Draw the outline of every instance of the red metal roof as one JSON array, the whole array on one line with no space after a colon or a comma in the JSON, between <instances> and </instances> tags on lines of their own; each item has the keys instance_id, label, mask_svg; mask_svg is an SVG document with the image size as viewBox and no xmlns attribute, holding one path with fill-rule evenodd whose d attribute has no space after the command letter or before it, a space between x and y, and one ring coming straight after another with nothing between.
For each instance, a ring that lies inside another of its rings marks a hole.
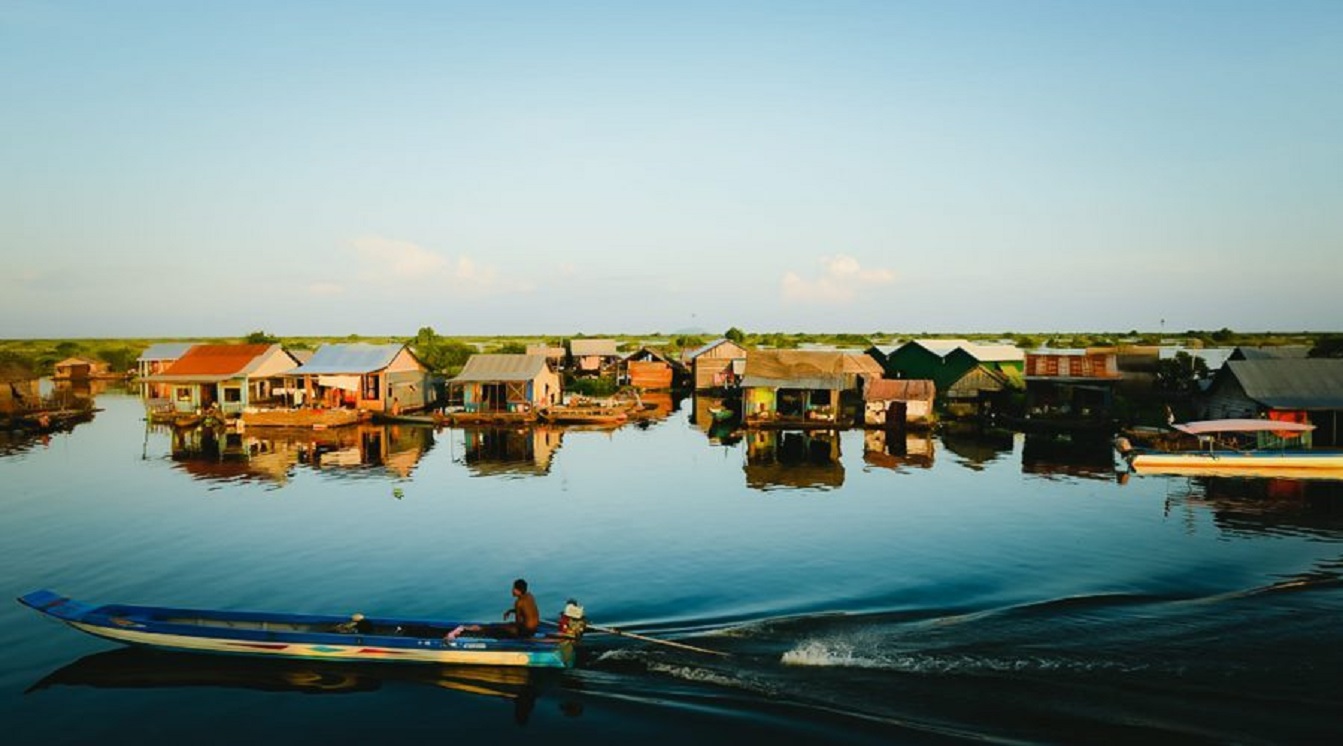
<instances>
[{"instance_id":1,"label":"red metal roof","mask_svg":"<svg viewBox=\"0 0 1343 746\"><path fill-rule=\"evenodd\" d=\"M270 344L243 344L237 345L215 344L200 344L192 347L176 361L161 373L165 376L200 375L224 375L240 373L258 357L266 353L271 348Z\"/></svg>"}]
</instances>

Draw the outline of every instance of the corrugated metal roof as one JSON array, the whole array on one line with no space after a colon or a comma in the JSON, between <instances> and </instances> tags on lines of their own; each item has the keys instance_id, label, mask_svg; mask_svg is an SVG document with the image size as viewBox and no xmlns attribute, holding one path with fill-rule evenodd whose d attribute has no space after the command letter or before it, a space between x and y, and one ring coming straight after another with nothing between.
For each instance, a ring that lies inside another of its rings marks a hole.
<instances>
[{"instance_id":1,"label":"corrugated metal roof","mask_svg":"<svg viewBox=\"0 0 1343 746\"><path fill-rule=\"evenodd\" d=\"M841 383L837 388L843 388L843 375L848 374L864 375L874 379L883 377L883 369L875 360L865 353L850 353L796 350L755 350L748 353L745 362L745 375L748 380L795 381L806 379L830 379L838 376ZM810 385L802 388L815 388Z\"/></svg>"},{"instance_id":2,"label":"corrugated metal roof","mask_svg":"<svg viewBox=\"0 0 1343 746\"><path fill-rule=\"evenodd\" d=\"M782 378L754 376L748 374L742 379L741 388L779 388L821 390L843 390L846 386L845 378L841 375L801 377Z\"/></svg>"},{"instance_id":3,"label":"corrugated metal roof","mask_svg":"<svg viewBox=\"0 0 1343 746\"><path fill-rule=\"evenodd\" d=\"M569 344L570 354L577 357L592 356L619 356L616 340L610 339L572 339Z\"/></svg>"},{"instance_id":4,"label":"corrugated metal roof","mask_svg":"<svg viewBox=\"0 0 1343 746\"><path fill-rule=\"evenodd\" d=\"M932 401L935 396L935 385L932 380L922 379L875 379L867 382L864 391L864 401Z\"/></svg>"},{"instance_id":5,"label":"corrugated metal roof","mask_svg":"<svg viewBox=\"0 0 1343 746\"><path fill-rule=\"evenodd\" d=\"M685 359L690 361L724 343L731 343L731 341L725 338L720 338L703 345L691 351L685 355Z\"/></svg>"},{"instance_id":6,"label":"corrugated metal roof","mask_svg":"<svg viewBox=\"0 0 1343 746\"><path fill-rule=\"evenodd\" d=\"M1025 361L1025 351L1013 345L997 344L993 345L969 343L961 346L964 350L981 362L996 362Z\"/></svg>"},{"instance_id":7,"label":"corrugated metal roof","mask_svg":"<svg viewBox=\"0 0 1343 746\"><path fill-rule=\"evenodd\" d=\"M1324 410L1343 409L1343 359L1265 359L1228 361L1224 368L1236 377L1248 397L1268 407L1279 409Z\"/></svg>"},{"instance_id":8,"label":"corrugated metal roof","mask_svg":"<svg viewBox=\"0 0 1343 746\"><path fill-rule=\"evenodd\" d=\"M939 356L944 357L951 352L958 348L965 347L971 343L965 339L915 339L905 344L916 344Z\"/></svg>"},{"instance_id":9,"label":"corrugated metal roof","mask_svg":"<svg viewBox=\"0 0 1343 746\"><path fill-rule=\"evenodd\" d=\"M195 343L189 342L177 342L173 343L156 343L151 345L137 357L137 361L172 360L176 360L186 353Z\"/></svg>"},{"instance_id":10,"label":"corrugated metal roof","mask_svg":"<svg viewBox=\"0 0 1343 746\"><path fill-rule=\"evenodd\" d=\"M1293 345L1283 345L1281 346L1255 347L1235 347L1231 354L1231 359L1257 360L1270 359L1306 359L1310 348L1305 346Z\"/></svg>"},{"instance_id":11,"label":"corrugated metal roof","mask_svg":"<svg viewBox=\"0 0 1343 746\"><path fill-rule=\"evenodd\" d=\"M500 354L477 354L470 357L460 374L449 381L455 383L506 381L523 381L532 380L547 367L547 357L539 355Z\"/></svg>"},{"instance_id":12,"label":"corrugated metal roof","mask_svg":"<svg viewBox=\"0 0 1343 746\"><path fill-rule=\"evenodd\" d=\"M317 349L309 360L289 373L296 375L311 375L364 374L380 370L389 366L406 345L400 344L339 343L323 345Z\"/></svg>"},{"instance_id":13,"label":"corrugated metal roof","mask_svg":"<svg viewBox=\"0 0 1343 746\"><path fill-rule=\"evenodd\" d=\"M161 373L161 380L182 380L186 378L209 380L213 377L220 379L243 374L260 358L279 345L263 344L199 344L193 346Z\"/></svg>"}]
</instances>

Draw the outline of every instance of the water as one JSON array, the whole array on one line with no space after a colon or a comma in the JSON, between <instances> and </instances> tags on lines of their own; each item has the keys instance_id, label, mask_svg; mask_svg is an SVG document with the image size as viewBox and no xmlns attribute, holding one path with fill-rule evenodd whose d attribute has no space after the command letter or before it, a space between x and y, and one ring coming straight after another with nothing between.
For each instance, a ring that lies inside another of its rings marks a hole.
<instances>
[{"instance_id":1,"label":"water","mask_svg":"<svg viewBox=\"0 0 1343 746\"><path fill-rule=\"evenodd\" d=\"M10 742L87 743L100 739L225 743L341 743L478 738L493 744L565 738L571 742L730 743L761 737L785 743L1062 743L1163 739L1187 742L1287 743L1343 736L1335 709L1343 690L1343 492L1337 483L1121 476L1108 448L1063 447L1010 434L959 433L887 443L881 434L736 434L712 431L688 398L664 420L612 431L474 431L396 426L278 435L255 429L233 443L146 428L138 398L110 390L99 395L96 419L44 441L0 440L2 583L10 598L44 586L86 601L422 617L499 617L513 577L527 577L547 619L575 596L599 625L729 653L718 657L611 635L592 634L576 670L542 672L428 666L328 665L138 652L79 633L14 603L0 604L0 711Z\"/></svg>"}]
</instances>

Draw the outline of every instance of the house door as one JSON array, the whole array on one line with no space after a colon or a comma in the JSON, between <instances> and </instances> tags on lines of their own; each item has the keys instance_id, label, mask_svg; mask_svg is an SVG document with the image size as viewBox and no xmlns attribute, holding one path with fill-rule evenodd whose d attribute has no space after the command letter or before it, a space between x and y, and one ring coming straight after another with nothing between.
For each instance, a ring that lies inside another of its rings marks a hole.
<instances>
[{"instance_id":1,"label":"house door","mask_svg":"<svg viewBox=\"0 0 1343 746\"><path fill-rule=\"evenodd\" d=\"M897 401L890 404L886 411L885 429L889 430L903 430L906 424L908 403L901 401Z\"/></svg>"}]
</instances>

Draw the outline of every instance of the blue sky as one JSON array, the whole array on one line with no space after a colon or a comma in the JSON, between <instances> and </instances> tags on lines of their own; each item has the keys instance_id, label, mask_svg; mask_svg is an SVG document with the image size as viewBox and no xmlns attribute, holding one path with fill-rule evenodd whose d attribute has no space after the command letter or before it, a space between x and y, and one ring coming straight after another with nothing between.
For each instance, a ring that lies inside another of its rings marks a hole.
<instances>
[{"instance_id":1,"label":"blue sky","mask_svg":"<svg viewBox=\"0 0 1343 746\"><path fill-rule=\"evenodd\" d=\"M298 335L408 335L427 325L444 334L664 333L680 330L903 332L1343 329L1343 2L845 2L39 2L0 2L0 337Z\"/></svg>"}]
</instances>

